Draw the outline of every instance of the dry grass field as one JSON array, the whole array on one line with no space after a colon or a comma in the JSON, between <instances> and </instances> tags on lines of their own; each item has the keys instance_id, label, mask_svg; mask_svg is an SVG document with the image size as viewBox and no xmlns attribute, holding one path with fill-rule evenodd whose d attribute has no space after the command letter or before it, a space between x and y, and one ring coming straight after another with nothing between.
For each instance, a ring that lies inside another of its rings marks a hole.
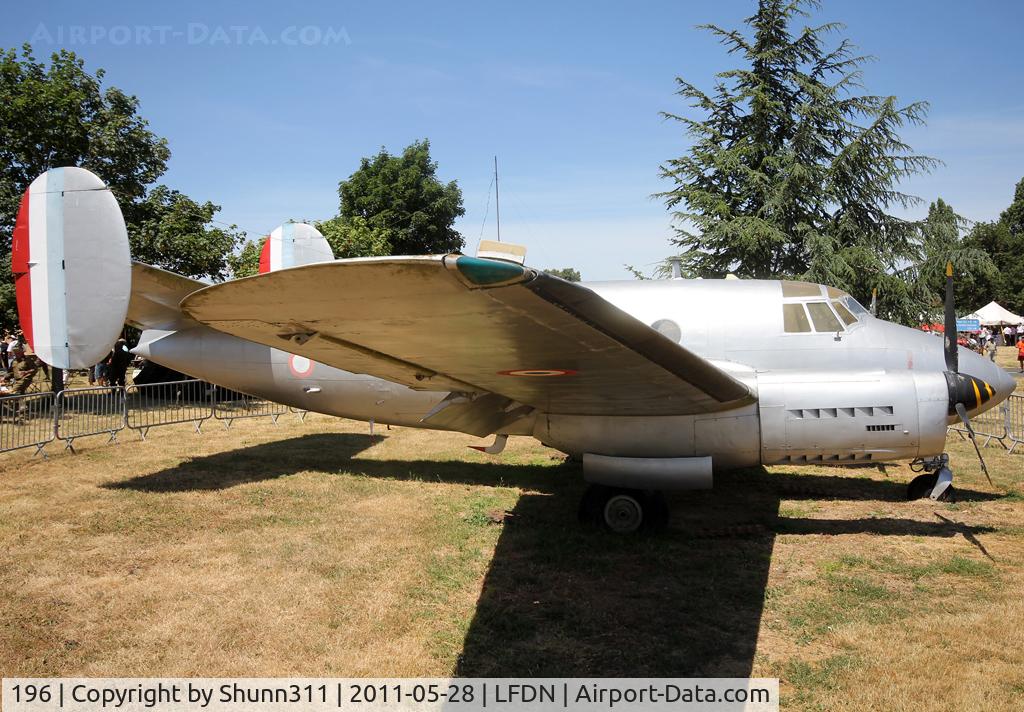
<instances>
[{"instance_id":1,"label":"dry grass field","mask_svg":"<svg viewBox=\"0 0 1024 712\"><path fill-rule=\"evenodd\" d=\"M1024 700L1024 455L985 449L995 486L986 483L969 444L949 439L960 498L956 503L905 502L908 468L764 468L720 475L714 491L674 495L672 525L661 535L625 539L582 528L574 516L583 487L578 467L526 438L513 439L503 456L491 457L466 449L476 438L407 429L368 431L367 425L312 415L303 422L289 414L276 425L267 420L238 421L228 430L210 425L198 436L187 425L153 429L145 443L126 431L115 446L98 437L76 441L77 456L50 445L47 461L20 451L0 456L0 675L180 675L779 676L786 710L1019 710Z\"/></svg>"}]
</instances>

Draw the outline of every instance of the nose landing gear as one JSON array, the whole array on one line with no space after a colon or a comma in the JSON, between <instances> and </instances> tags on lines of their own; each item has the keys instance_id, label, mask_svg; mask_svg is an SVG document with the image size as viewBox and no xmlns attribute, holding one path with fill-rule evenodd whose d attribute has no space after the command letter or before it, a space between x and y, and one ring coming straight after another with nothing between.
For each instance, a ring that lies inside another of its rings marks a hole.
<instances>
[{"instance_id":1,"label":"nose landing gear","mask_svg":"<svg viewBox=\"0 0 1024 712\"><path fill-rule=\"evenodd\" d=\"M907 493L907 500L923 499L927 497L935 501L953 501L954 491L952 484L952 473L948 466L949 462L948 454L944 453L937 457L924 460L916 460L911 463L911 468L915 471L924 473L914 478L908 486Z\"/></svg>"}]
</instances>

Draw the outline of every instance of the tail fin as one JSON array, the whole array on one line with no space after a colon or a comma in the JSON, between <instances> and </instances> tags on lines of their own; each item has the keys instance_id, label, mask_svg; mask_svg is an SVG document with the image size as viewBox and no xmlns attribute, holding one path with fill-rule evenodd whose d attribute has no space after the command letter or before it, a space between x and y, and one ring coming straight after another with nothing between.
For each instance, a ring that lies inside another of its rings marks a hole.
<instances>
[{"instance_id":1,"label":"tail fin","mask_svg":"<svg viewBox=\"0 0 1024 712\"><path fill-rule=\"evenodd\" d=\"M261 274L285 268L326 261L331 261L335 259L332 249L322 234L314 226L304 223L289 222L274 229L265 241L260 254L259 270Z\"/></svg>"},{"instance_id":2,"label":"tail fin","mask_svg":"<svg viewBox=\"0 0 1024 712\"><path fill-rule=\"evenodd\" d=\"M15 276L16 295L20 324L26 339L40 359L57 368L83 368L93 365L106 355L121 333L131 293L131 269L128 236L122 213L112 193L100 178L84 168L68 167L51 169L34 180L22 198L12 240L12 270Z\"/></svg>"}]
</instances>

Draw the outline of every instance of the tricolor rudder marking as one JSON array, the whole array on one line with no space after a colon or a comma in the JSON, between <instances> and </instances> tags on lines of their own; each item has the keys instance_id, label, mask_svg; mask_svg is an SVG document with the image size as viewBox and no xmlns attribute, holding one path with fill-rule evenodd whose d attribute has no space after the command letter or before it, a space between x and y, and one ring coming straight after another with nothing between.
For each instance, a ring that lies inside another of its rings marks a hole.
<instances>
[{"instance_id":1,"label":"tricolor rudder marking","mask_svg":"<svg viewBox=\"0 0 1024 712\"><path fill-rule=\"evenodd\" d=\"M16 280L16 295L22 331L29 344L43 362L55 364L69 361L69 350L67 322L67 299L65 286L64 221L64 198L65 169L56 168L36 178L23 196L12 246L12 267Z\"/></svg>"},{"instance_id":2,"label":"tricolor rudder marking","mask_svg":"<svg viewBox=\"0 0 1024 712\"><path fill-rule=\"evenodd\" d=\"M27 189L20 204L12 239L12 271L15 280L16 300L22 332L29 344L33 343L33 331L31 289L31 276L29 270L29 193Z\"/></svg>"},{"instance_id":3,"label":"tricolor rudder marking","mask_svg":"<svg viewBox=\"0 0 1024 712\"><path fill-rule=\"evenodd\" d=\"M122 330L130 295L131 270L127 234L122 214L112 194L99 178L84 169L69 167L51 169L32 182L22 199L12 241L12 267L15 277L19 318L27 341L43 361L59 368L80 368L90 366L104 357Z\"/></svg>"},{"instance_id":4,"label":"tricolor rudder marking","mask_svg":"<svg viewBox=\"0 0 1024 712\"><path fill-rule=\"evenodd\" d=\"M333 260L334 256L329 244L319 231L312 226L304 223L288 222L274 229L266 239L261 249L259 265L259 272L263 274L279 270L313 263Z\"/></svg>"},{"instance_id":5,"label":"tricolor rudder marking","mask_svg":"<svg viewBox=\"0 0 1024 712\"><path fill-rule=\"evenodd\" d=\"M263 274L268 273L272 271L271 264L271 240L270 236L265 237L261 248L259 260L258 273Z\"/></svg>"}]
</instances>

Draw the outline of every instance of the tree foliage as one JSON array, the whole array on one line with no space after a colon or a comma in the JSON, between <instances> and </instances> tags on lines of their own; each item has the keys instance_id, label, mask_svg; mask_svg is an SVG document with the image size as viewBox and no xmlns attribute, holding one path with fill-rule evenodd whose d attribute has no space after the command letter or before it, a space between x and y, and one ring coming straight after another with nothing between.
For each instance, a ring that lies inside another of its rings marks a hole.
<instances>
[{"instance_id":1,"label":"tree foliage","mask_svg":"<svg viewBox=\"0 0 1024 712\"><path fill-rule=\"evenodd\" d=\"M997 221L977 223L965 239L966 244L985 252L990 256L996 269L977 281L974 294L969 297L973 300L972 308L976 308L994 300L1015 313L1024 314L1024 214L1024 178L1016 186L1014 198L1010 206L1002 213Z\"/></svg>"},{"instance_id":2,"label":"tree foliage","mask_svg":"<svg viewBox=\"0 0 1024 712\"><path fill-rule=\"evenodd\" d=\"M178 191L159 185L149 191L145 198L132 205L133 222L128 230L133 259L152 264L189 276L206 276L220 281L229 275L228 257L241 241L242 235L234 226L216 227L212 222L220 207L208 201L200 204Z\"/></svg>"},{"instance_id":3,"label":"tree foliage","mask_svg":"<svg viewBox=\"0 0 1024 712\"><path fill-rule=\"evenodd\" d=\"M945 290L946 266L952 262L956 278L957 307L961 314L968 313L988 302L977 303L979 290L984 282L993 278L998 273L987 252L964 239L965 220L954 212L951 206L940 198L929 206L927 218L922 223L922 244L923 258L920 263L905 271L909 277L918 279L931 298L932 312L940 313Z\"/></svg>"},{"instance_id":4,"label":"tree foliage","mask_svg":"<svg viewBox=\"0 0 1024 712\"><path fill-rule=\"evenodd\" d=\"M31 180L52 167L79 166L94 172L110 186L125 215L134 257L194 276L220 277L226 269L225 258L240 238L235 229L210 228L210 222L219 208L211 203L199 203L163 186L150 187L165 171L170 154L166 140L155 135L138 112L139 100L113 87L103 87L104 70L88 73L81 58L66 49L52 55L48 64L37 60L28 44L19 53L13 49L0 51L0 251L5 257L0 269L0 319L7 328L16 323L9 259L11 237L19 203Z\"/></svg>"},{"instance_id":5,"label":"tree foliage","mask_svg":"<svg viewBox=\"0 0 1024 712\"><path fill-rule=\"evenodd\" d=\"M705 25L741 64L718 74L713 92L707 93L685 79L677 78L678 92L700 117L666 113L665 117L681 123L693 142L687 154L664 163L660 172L674 187L660 194L677 220L675 244L683 248L684 272L719 278L730 272L749 278L801 278L845 288L864 301L879 286L881 313L893 318L915 321L930 300L926 289L915 280L906 281L905 266L919 264L925 252L920 224L895 217L891 211L916 204L919 200L898 190L899 180L934 167L938 161L915 153L898 135L901 128L922 123L928 106L922 102L900 105L895 97L863 94L860 66L866 61L845 38L830 48L826 40L843 26L830 23L793 30L791 26L817 4L809 0L760 0L756 14L744 20L750 33Z\"/></svg>"},{"instance_id":6,"label":"tree foliage","mask_svg":"<svg viewBox=\"0 0 1024 712\"><path fill-rule=\"evenodd\" d=\"M316 226L327 240L337 259L378 256L394 254L392 250L392 233L387 227L373 226L370 221L362 217L345 218L341 215L331 219L319 222Z\"/></svg>"},{"instance_id":7,"label":"tree foliage","mask_svg":"<svg viewBox=\"0 0 1024 712\"><path fill-rule=\"evenodd\" d=\"M362 159L360 166L350 177L339 184L340 214L354 229L364 230L357 220L364 220L365 227L388 239L392 254L434 254L460 251L464 244L463 236L452 227L456 219L464 214L461 191L456 182L443 183L436 177L437 163L430 158L428 139L412 143L398 156L392 155L383 147L375 157Z\"/></svg>"},{"instance_id":8,"label":"tree foliage","mask_svg":"<svg viewBox=\"0 0 1024 712\"><path fill-rule=\"evenodd\" d=\"M546 273L558 277L571 282L577 282L581 281L581 274L577 269L569 267L564 268L553 269L547 269L543 271Z\"/></svg>"},{"instance_id":9,"label":"tree foliage","mask_svg":"<svg viewBox=\"0 0 1024 712\"><path fill-rule=\"evenodd\" d=\"M257 240L245 240L240 250L227 256L228 268L230 272L231 278L235 279L253 276L259 273L259 264L262 247L267 237Z\"/></svg>"}]
</instances>

